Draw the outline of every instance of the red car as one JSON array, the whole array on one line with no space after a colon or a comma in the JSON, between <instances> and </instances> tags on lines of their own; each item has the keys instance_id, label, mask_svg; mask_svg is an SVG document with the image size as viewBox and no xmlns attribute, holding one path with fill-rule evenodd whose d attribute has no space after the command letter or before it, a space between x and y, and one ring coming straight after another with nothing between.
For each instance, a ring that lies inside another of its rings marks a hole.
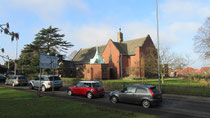
<instances>
[{"instance_id":1,"label":"red car","mask_svg":"<svg viewBox=\"0 0 210 118\"><path fill-rule=\"evenodd\" d=\"M70 97L71 96L75 94L80 95L84 95L88 97L86 98L92 99L94 97L99 96L103 97L105 92L104 93L104 88L103 88L101 83L98 81L81 81L76 85L68 88L67 93Z\"/></svg>"}]
</instances>

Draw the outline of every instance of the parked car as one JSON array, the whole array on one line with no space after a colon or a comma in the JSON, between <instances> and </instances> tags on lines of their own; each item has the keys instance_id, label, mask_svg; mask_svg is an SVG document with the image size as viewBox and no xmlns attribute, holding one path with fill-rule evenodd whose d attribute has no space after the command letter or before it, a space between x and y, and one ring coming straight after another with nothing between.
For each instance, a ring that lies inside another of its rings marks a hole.
<instances>
[{"instance_id":1,"label":"parked car","mask_svg":"<svg viewBox=\"0 0 210 118\"><path fill-rule=\"evenodd\" d=\"M27 78L23 75L13 75L9 77L8 77L5 82L6 85L12 85L13 87L19 85L27 85L28 83L28 82Z\"/></svg>"},{"instance_id":2,"label":"parked car","mask_svg":"<svg viewBox=\"0 0 210 118\"><path fill-rule=\"evenodd\" d=\"M45 92L47 89L52 89L53 85L54 87L54 88L58 90L59 89L62 87L63 87L62 81L59 76L53 75L40 75L42 76L38 76L34 79L29 81L29 88L32 89L39 89L40 87L41 91Z\"/></svg>"},{"instance_id":3,"label":"parked car","mask_svg":"<svg viewBox=\"0 0 210 118\"><path fill-rule=\"evenodd\" d=\"M68 88L67 93L70 97L71 96L74 94L81 95L85 95L87 98L92 99L92 98L97 96L104 97L104 88L103 88L101 83L98 81L81 81L76 85Z\"/></svg>"},{"instance_id":4,"label":"parked car","mask_svg":"<svg viewBox=\"0 0 210 118\"><path fill-rule=\"evenodd\" d=\"M154 86L150 85L129 85L118 91L114 91L110 92L109 97L110 101L113 103L121 102L134 103L141 104L144 108L148 108L154 105L157 105L161 103L162 101L162 95L160 91Z\"/></svg>"},{"instance_id":5,"label":"parked car","mask_svg":"<svg viewBox=\"0 0 210 118\"><path fill-rule=\"evenodd\" d=\"M6 78L7 77L1 74L0 75L0 82L5 82Z\"/></svg>"}]
</instances>

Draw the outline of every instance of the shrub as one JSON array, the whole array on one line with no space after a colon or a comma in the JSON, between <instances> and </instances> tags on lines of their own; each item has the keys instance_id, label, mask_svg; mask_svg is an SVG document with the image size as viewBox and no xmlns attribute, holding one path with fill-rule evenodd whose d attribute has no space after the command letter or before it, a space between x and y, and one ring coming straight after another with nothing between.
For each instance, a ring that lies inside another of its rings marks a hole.
<instances>
[{"instance_id":1,"label":"shrub","mask_svg":"<svg viewBox=\"0 0 210 118\"><path fill-rule=\"evenodd\" d=\"M201 79L200 82L201 84L206 85L207 85L207 81L205 79Z\"/></svg>"}]
</instances>

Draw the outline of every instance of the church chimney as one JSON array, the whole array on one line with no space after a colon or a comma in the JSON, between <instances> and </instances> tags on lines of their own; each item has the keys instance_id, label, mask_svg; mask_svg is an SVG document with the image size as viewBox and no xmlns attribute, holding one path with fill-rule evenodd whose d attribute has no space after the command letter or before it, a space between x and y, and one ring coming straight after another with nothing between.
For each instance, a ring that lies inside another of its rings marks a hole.
<instances>
[{"instance_id":1,"label":"church chimney","mask_svg":"<svg viewBox=\"0 0 210 118\"><path fill-rule=\"evenodd\" d=\"M123 42L123 33L121 32L121 28L119 28L119 31L117 35L117 40L119 43Z\"/></svg>"}]
</instances>

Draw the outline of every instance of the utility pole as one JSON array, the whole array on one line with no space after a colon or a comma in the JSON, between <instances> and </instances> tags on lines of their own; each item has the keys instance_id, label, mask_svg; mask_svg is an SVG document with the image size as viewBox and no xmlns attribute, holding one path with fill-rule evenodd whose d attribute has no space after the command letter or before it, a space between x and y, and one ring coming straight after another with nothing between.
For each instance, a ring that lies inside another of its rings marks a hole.
<instances>
[{"instance_id":1,"label":"utility pole","mask_svg":"<svg viewBox=\"0 0 210 118\"><path fill-rule=\"evenodd\" d=\"M156 0L156 16L157 30L157 38L158 52L158 73L159 85L159 89L161 92L161 84L160 71L160 62L159 49L159 27L158 14L158 0Z\"/></svg>"},{"instance_id":2,"label":"utility pole","mask_svg":"<svg viewBox=\"0 0 210 118\"><path fill-rule=\"evenodd\" d=\"M14 74L15 76L17 73L17 62L18 50L18 39L16 39L16 55L15 64L15 68L14 71L15 69Z\"/></svg>"}]
</instances>

